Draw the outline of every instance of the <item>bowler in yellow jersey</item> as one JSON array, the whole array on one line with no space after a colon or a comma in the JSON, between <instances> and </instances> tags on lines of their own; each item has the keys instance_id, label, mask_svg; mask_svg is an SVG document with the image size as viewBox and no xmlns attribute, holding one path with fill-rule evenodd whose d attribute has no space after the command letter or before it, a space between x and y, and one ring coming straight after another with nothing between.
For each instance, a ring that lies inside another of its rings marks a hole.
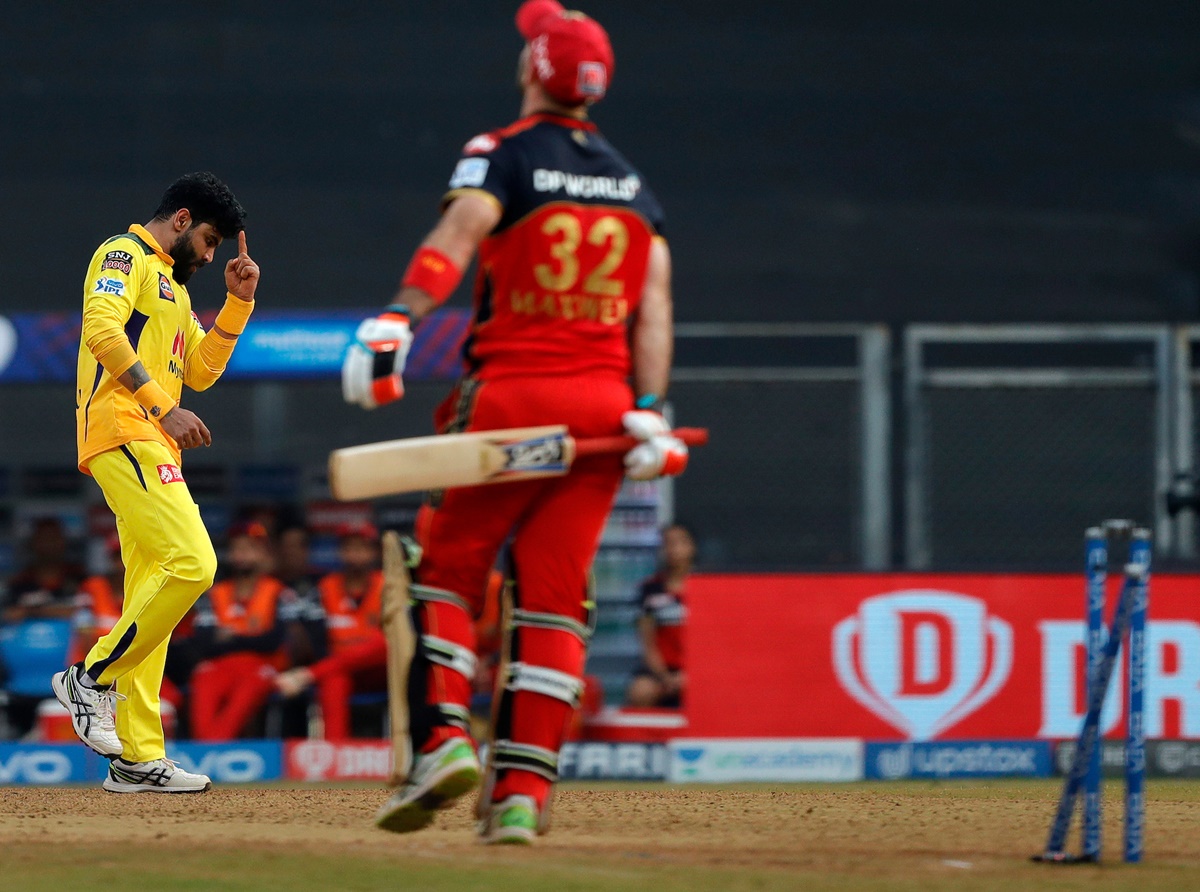
<instances>
[{"instance_id":1,"label":"bowler in yellow jersey","mask_svg":"<svg viewBox=\"0 0 1200 892\"><path fill-rule=\"evenodd\" d=\"M99 639L82 662L52 676L57 699L71 711L74 730L86 744L112 761L103 788L112 792L202 792L212 787L208 777L184 771L166 758L158 700L168 644L173 629L212 582L217 565L214 550L181 470L181 450L211 444L211 434L200 418L180 405L183 387L204 391L220 377L253 309L260 269L248 255L243 227L245 212L225 184L209 173L192 173L170 185L152 219L106 241L94 252L84 281L82 330L78 362L76 404L79 469L95 478L116 518L126 575L123 613L111 632ZM194 313L186 285L194 273L210 262L223 239L237 237L239 254L225 265L226 302L207 333Z\"/></svg>"}]
</instances>

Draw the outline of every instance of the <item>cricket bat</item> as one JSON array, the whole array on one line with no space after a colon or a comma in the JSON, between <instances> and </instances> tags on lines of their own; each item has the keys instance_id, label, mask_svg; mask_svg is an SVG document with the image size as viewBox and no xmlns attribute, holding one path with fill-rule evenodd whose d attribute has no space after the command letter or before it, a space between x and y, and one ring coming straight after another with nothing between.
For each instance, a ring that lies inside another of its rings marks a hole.
<instances>
[{"instance_id":1,"label":"cricket bat","mask_svg":"<svg viewBox=\"0 0 1200 892\"><path fill-rule=\"evenodd\" d=\"M387 642L387 674L390 730L393 748L393 765L389 783L394 787L407 780L412 764L408 699L408 682L409 670L416 652L417 640L409 615L409 592L411 580L399 534L388 530L382 536L382 566L383 580L381 622Z\"/></svg>"},{"instance_id":2,"label":"cricket bat","mask_svg":"<svg viewBox=\"0 0 1200 892\"><path fill-rule=\"evenodd\" d=\"M575 460L589 456L622 454L641 442L634 437L622 436L578 439L569 436L566 425L547 426L484 431L395 440L333 450L329 460L329 483L334 498L344 501L368 499L397 494L565 475ZM690 446L704 445L709 437L706 428L680 428L671 432Z\"/></svg>"}]
</instances>

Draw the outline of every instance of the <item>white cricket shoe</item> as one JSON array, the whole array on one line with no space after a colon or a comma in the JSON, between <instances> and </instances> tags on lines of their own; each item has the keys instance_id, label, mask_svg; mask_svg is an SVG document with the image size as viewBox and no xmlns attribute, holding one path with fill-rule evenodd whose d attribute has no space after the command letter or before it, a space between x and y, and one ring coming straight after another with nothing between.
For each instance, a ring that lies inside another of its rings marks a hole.
<instances>
[{"instance_id":1,"label":"white cricket shoe","mask_svg":"<svg viewBox=\"0 0 1200 892\"><path fill-rule=\"evenodd\" d=\"M71 713L73 729L79 738L92 749L101 755L109 757L119 756L124 751L115 729L115 702L126 698L110 688L89 688L79 682L80 665L76 664L52 676L51 685L57 700Z\"/></svg>"},{"instance_id":2,"label":"white cricket shoe","mask_svg":"<svg viewBox=\"0 0 1200 892\"><path fill-rule=\"evenodd\" d=\"M171 760L165 758L147 762L131 763L117 758L110 763L108 774L102 785L104 790L115 793L202 793L212 788L211 779L205 775L188 772L180 768Z\"/></svg>"}]
</instances>

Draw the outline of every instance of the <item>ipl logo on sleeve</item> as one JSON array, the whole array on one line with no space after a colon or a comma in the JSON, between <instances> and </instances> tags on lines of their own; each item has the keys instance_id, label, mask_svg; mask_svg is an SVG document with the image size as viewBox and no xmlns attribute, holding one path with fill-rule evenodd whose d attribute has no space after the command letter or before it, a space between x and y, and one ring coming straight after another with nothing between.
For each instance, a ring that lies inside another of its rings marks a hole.
<instances>
[{"instance_id":1,"label":"ipl logo on sleeve","mask_svg":"<svg viewBox=\"0 0 1200 892\"><path fill-rule=\"evenodd\" d=\"M871 597L862 602L857 613L842 620L833 630L833 665L842 687L858 702L913 740L929 740L966 717L993 697L1010 676L1014 643L1010 624L989 615L982 600L959 594L930 590L907 590Z\"/></svg>"}]
</instances>

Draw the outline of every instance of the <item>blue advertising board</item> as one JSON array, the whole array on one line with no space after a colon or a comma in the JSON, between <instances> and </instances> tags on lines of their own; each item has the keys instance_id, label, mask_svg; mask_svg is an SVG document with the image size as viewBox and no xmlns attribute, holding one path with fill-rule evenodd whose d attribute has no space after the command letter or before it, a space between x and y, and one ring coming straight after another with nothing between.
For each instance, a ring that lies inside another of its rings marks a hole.
<instances>
[{"instance_id":1,"label":"blue advertising board","mask_svg":"<svg viewBox=\"0 0 1200 892\"><path fill-rule=\"evenodd\" d=\"M107 762L94 754L82 744L42 744L0 743L0 786L21 785L52 785L98 781L104 776L100 773Z\"/></svg>"},{"instance_id":2,"label":"blue advertising board","mask_svg":"<svg viewBox=\"0 0 1200 892\"><path fill-rule=\"evenodd\" d=\"M82 744L0 743L0 786L23 785L55 785L77 783L100 783L107 773L108 760L94 753ZM277 780L283 776L283 743L278 740L240 740L227 743L167 742L168 756L186 770L206 774L216 783L230 784Z\"/></svg>"},{"instance_id":3,"label":"blue advertising board","mask_svg":"<svg viewBox=\"0 0 1200 892\"><path fill-rule=\"evenodd\" d=\"M888 780L914 778L935 779L1001 777L1049 777L1052 773L1052 744L1044 740L995 740L991 741L867 742L865 752L865 778L877 780Z\"/></svg>"},{"instance_id":4,"label":"blue advertising board","mask_svg":"<svg viewBox=\"0 0 1200 892\"><path fill-rule=\"evenodd\" d=\"M225 375L226 380L337 380L343 358L362 320L380 312L378 307L361 309L317 311L260 310L254 313L229 362ZM75 380L81 320L77 314L23 312L0 317L0 383L69 383ZM460 351L470 325L470 311L445 307L429 315L417 326L405 373L406 381L441 380L457 377L460 367ZM213 314L204 315L209 326Z\"/></svg>"},{"instance_id":5,"label":"blue advertising board","mask_svg":"<svg viewBox=\"0 0 1200 892\"><path fill-rule=\"evenodd\" d=\"M283 743L279 740L239 740L225 743L179 742L168 741L167 755L186 770L207 775L216 783L245 783L277 780L283 776Z\"/></svg>"}]
</instances>

